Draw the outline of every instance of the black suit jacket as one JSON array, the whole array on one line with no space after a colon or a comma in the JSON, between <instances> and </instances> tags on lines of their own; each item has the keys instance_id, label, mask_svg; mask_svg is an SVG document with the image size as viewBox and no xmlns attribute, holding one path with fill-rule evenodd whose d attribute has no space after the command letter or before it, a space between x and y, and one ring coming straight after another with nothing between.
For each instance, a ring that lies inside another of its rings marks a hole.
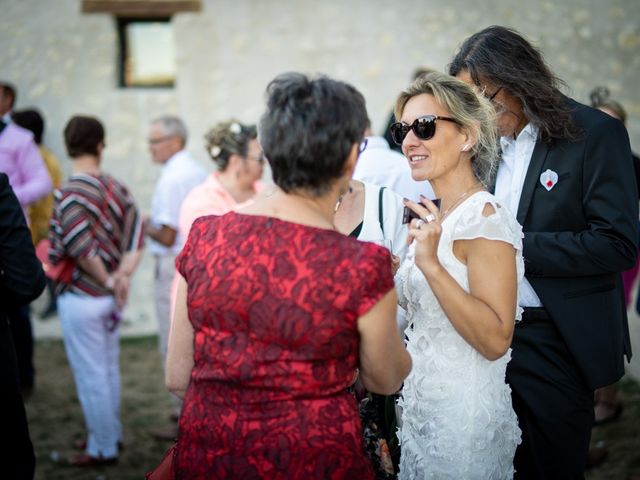
<instances>
[{"instance_id":1,"label":"black suit jacket","mask_svg":"<svg viewBox=\"0 0 640 480\"><path fill-rule=\"evenodd\" d=\"M589 386L595 388L613 383L624 374L624 356L632 357L620 272L635 266L638 236L638 197L628 136L625 128L621 122L597 110L585 106L571 100L575 121L583 130L582 136L572 141L562 140L549 145L538 140L526 175L517 215L525 233L523 250L526 276L552 318ZM548 169L557 173L559 180L549 192L540 182L540 175Z\"/></svg>"},{"instance_id":2,"label":"black suit jacket","mask_svg":"<svg viewBox=\"0 0 640 480\"><path fill-rule=\"evenodd\" d=\"M6 311L27 304L37 297L43 290L45 286L45 278L41 263L37 260L31 238L30 232L27 226L22 209L8 181L8 177L0 172L0 387L11 387L19 385L17 374L17 362L9 327Z\"/></svg>"}]
</instances>

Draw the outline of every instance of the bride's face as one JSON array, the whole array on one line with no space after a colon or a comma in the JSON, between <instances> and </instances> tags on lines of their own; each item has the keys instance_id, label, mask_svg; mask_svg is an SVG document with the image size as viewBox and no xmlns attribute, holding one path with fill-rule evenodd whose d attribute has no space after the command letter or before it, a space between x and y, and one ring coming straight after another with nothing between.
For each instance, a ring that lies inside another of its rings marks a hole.
<instances>
[{"instance_id":1,"label":"bride's face","mask_svg":"<svg viewBox=\"0 0 640 480\"><path fill-rule=\"evenodd\" d=\"M439 119L435 119L435 132L432 138L424 140L418 137L413 130L409 130L402 144L402 150L409 163L413 179L417 181L427 180L431 181L442 177L458 167L460 161L462 148L465 142L466 136L456 122ZM416 119L429 115L451 117L450 112L438 104L433 96L429 94L420 94L409 99L404 108L400 121L406 125L412 125Z\"/></svg>"}]
</instances>

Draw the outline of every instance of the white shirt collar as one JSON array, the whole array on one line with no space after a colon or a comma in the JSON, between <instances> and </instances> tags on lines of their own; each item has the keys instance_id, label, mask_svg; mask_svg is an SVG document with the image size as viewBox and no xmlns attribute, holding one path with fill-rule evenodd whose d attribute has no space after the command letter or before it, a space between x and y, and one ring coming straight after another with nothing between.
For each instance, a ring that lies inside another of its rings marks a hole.
<instances>
[{"instance_id":1,"label":"white shirt collar","mask_svg":"<svg viewBox=\"0 0 640 480\"><path fill-rule=\"evenodd\" d=\"M179 162L180 160L188 155L188 152L184 149L183 149L173 154L164 164L162 169L166 169L171 165Z\"/></svg>"},{"instance_id":2,"label":"white shirt collar","mask_svg":"<svg viewBox=\"0 0 640 480\"><path fill-rule=\"evenodd\" d=\"M500 137L500 143L503 150L513 145L518 141L536 142L538 138L539 129L533 123L528 123L521 131L518 135L516 139L510 136L506 136Z\"/></svg>"}]
</instances>

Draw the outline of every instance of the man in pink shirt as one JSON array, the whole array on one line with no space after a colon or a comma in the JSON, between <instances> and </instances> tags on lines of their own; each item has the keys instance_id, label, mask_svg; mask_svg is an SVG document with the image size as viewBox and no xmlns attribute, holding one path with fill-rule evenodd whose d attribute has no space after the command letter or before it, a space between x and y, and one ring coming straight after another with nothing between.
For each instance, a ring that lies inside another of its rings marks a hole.
<instances>
[{"instance_id":1,"label":"man in pink shirt","mask_svg":"<svg viewBox=\"0 0 640 480\"><path fill-rule=\"evenodd\" d=\"M26 219L26 210L29 205L50 193L53 187L50 177L33 138L33 134L27 130L12 123L8 124L1 122L0 127L0 172L7 174L11 186L23 209Z\"/></svg>"}]
</instances>

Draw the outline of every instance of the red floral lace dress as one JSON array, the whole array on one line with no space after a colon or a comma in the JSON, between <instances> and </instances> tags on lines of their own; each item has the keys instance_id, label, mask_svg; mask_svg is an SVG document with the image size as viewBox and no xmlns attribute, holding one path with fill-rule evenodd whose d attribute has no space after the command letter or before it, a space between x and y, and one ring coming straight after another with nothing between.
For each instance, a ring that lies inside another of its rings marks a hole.
<instances>
[{"instance_id":1,"label":"red floral lace dress","mask_svg":"<svg viewBox=\"0 0 640 480\"><path fill-rule=\"evenodd\" d=\"M187 243L176 261L177 268L187 281L189 318L194 328L194 365L181 416L177 463L178 479L373 479L370 462L363 450L362 429L356 402L346 389L353 381L358 360L359 342L356 320L394 287L388 251L376 245L358 241L335 232L292 223L269 217L245 215L232 212L220 217L202 217L193 224Z\"/></svg>"}]
</instances>

